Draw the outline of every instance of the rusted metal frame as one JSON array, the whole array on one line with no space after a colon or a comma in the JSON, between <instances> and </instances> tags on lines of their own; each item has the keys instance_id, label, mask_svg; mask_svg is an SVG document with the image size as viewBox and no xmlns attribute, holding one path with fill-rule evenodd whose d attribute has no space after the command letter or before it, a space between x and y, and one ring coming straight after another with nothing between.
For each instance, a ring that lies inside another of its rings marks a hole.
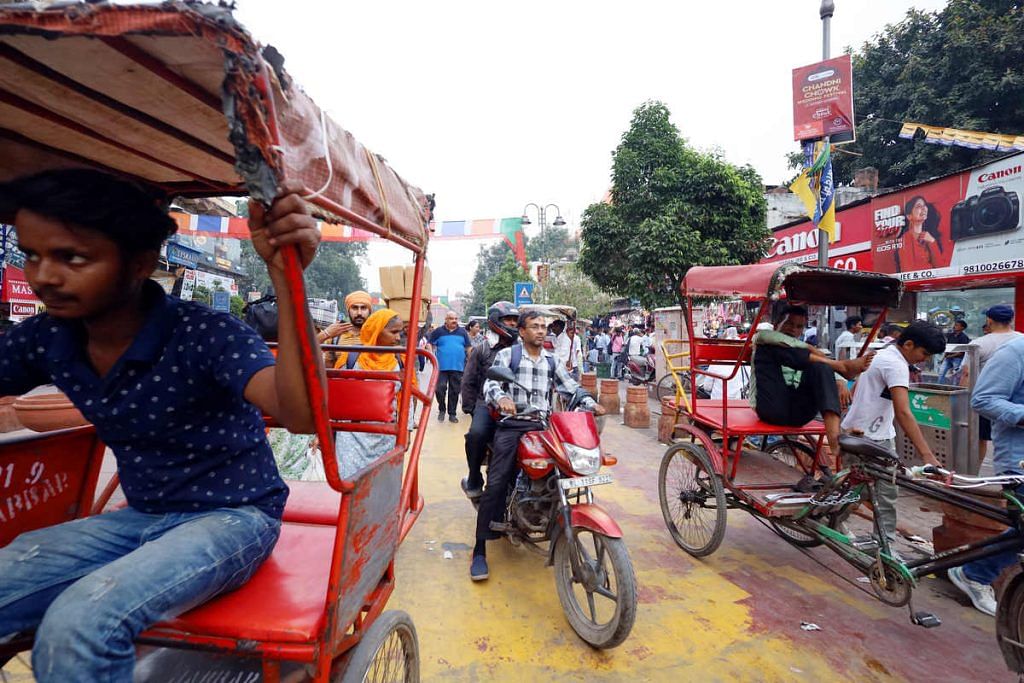
<instances>
[{"instance_id":1,"label":"rusted metal frame","mask_svg":"<svg viewBox=\"0 0 1024 683\"><path fill-rule=\"evenodd\" d=\"M314 661L315 645L310 643L289 643L258 641L237 638L188 633L167 629L154 628L136 637L135 643L155 646L228 653L235 654L242 657L264 657L287 661L292 661L308 663Z\"/></svg>"},{"instance_id":2,"label":"rusted metal frame","mask_svg":"<svg viewBox=\"0 0 1024 683\"><path fill-rule=\"evenodd\" d=\"M166 81L174 87L187 93L200 102L220 113L223 112L221 98L207 91L178 73L172 70L159 60L122 37L113 37L105 36L98 38L106 45Z\"/></svg>"},{"instance_id":3,"label":"rusted metal frame","mask_svg":"<svg viewBox=\"0 0 1024 683\"><path fill-rule=\"evenodd\" d=\"M425 435L430 416L431 402L436 386L437 370L437 362L433 354L424 354L433 366L427 389L428 398L424 402L424 406L411 449L410 457L407 463L400 501L400 508L404 519L405 511L416 510L422 505L418 489L418 465ZM407 525L404 521L400 540L404 538L411 528L411 520Z\"/></svg>"},{"instance_id":4,"label":"rusted metal frame","mask_svg":"<svg viewBox=\"0 0 1024 683\"><path fill-rule=\"evenodd\" d=\"M386 603L394 589L394 561L389 564L388 569L381 581L368 598L368 604L364 605L361 612L357 615L352 627L352 633L347 634L338 642L334 648L333 658L336 659L357 645L362 638L367 624L371 624L381 614Z\"/></svg>"},{"instance_id":5,"label":"rusted metal frame","mask_svg":"<svg viewBox=\"0 0 1024 683\"><path fill-rule=\"evenodd\" d=\"M689 424L683 423L679 423L675 427L684 432L700 443L703 447L718 475L722 476L726 483L731 487L730 480L726 478L725 467L721 451L714 443L708 434L702 430L696 428Z\"/></svg>"},{"instance_id":6,"label":"rusted metal frame","mask_svg":"<svg viewBox=\"0 0 1024 683\"><path fill-rule=\"evenodd\" d=\"M325 616L322 630L317 640L318 647L315 662L317 677L324 676L325 681L335 654L334 637L338 627L338 610L341 592L341 575L350 517L352 496L343 494L340 498L336 532L329 572L327 593L325 599ZM332 448L330 461L337 467ZM385 462L382 458L379 462Z\"/></svg>"},{"instance_id":7,"label":"rusted metal frame","mask_svg":"<svg viewBox=\"0 0 1024 683\"><path fill-rule=\"evenodd\" d=\"M102 513L120 484L119 479L119 474L115 472L100 494L92 506L91 513L93 515Z\"/></svg>"},{"instance_id":8,"label":"rusted metal frame","mask_svg":"<svg viewBox=\"0 0 1024 683\"><path fill-rule=\"evenodd\" d=\"M166 161L153 156L104 135L87 127L6 90L0 89L0 101L10 105L32 115L39 117L102 143L110 145L120 150L186 176L204 184L215 190L221 186L218 182L197 175L193 172Z\"/></svg>"},{"instance_id":9,"label":"rusted metal frame","mask_svg":"<svg viewBox=\"0 0 1024 683\"><path fill-rule=\"evenodd\" d=\"M234 165L234 156L221 150L206 142L147 113L125 104L101 92L97 91L34 59L6 43L0 43L0 56L25 68L50 81L75 92L101 105L114 110L155 130L182 141L200 151L229 164Z\"/></svg>"},{"instance_id":10,"label":"rusted metal frame","mask_svg":"<svg viewBox=\"0 0 1024 683\"><path fill-rule=\"evenodd\" d=\"M332 430L358 433L389 434L399 436L401 431L408 431L397 428L399 423L380 423L353 421L331 420L330 425ZM360 427L357 429L352 429L348 427ZM400 446L403 450L406 446Z\"/></svg>"},{"instance_id":11,"label":"rusted metal frame","mask_svg":"<svg viewBox=\"0 0 1024 683\"><path fill-rule=\"evenodd\" d=\"M106 447L93 430L93 439L88 458L88 464L84 476L83 484L76 507L75 517L80 518L92 515L92 507L104 455ZM89 427L94 430L94 427Z\"/></svg>"},{"instance_id":12,"label":"rusted metal frame","mask_svg":"<svg viewBox=\"0 0 1024 683\"><path fill-rule=\"evenodd\" d=\"M385 238L419 255L426 254L426 244L421 245L383 227L328 198L321 195L310 202L338 216L344 222L348 222L354 226ZM410 320L410 329L412 329L412 324Z\"/></svg>"},{"instance_id":13,"label":"rusted metal frame","mask_svg":"<svg viewBox=\"0 0 1024 683\"><path fill-rule=\"evenodd\" d=\"M327 405L326 387L320 382L319 367L323 360L319 344L315 339L307 305L302 268L299 261L299 250L297 246L283 249L284 273L288 289L287 294L291 301L296 318L297 331L300 339L299 350L305 385L308 392L316 430L321 446L321 455L327 480L332 488L343 493L350 493L354 488L354 483L341 480L334 452L334 442ZM258 72L252 82L266 109L266 123L273 145L280 145L280 135L277 125L277 116L272 93L270 77L266 63L260 58ZM318 361L315 354L320 354Z\"/></svg>"},{"instance_id":14,"label":"rusted metal frame","mask_svg":"<svg viewBox=\"0 0 1024 683\"><path fill-rule=\"evenodd\" d=\"M416 378L416 370L417 334L406 334L405 364L401 386L398 417L398 425L407 425L411 409L412 393L411 388ZM410 306L410 318L408 328L412 333L418 330L419 320L421 292L425 259L425 255L418 255L415 260L414 275L412 290L415 305ZM397 445L404 448L408 443L409 437L407 432L398 435Z\"/></svg>"},{"instance_id":15,"label":"rusted metal frame","mask_svg":"<svg viewBox=\"0 0 1024 683\"><path fill-rule=\"evenodd\" d=\"M872 341L874 341L879 330L887 315L888 307L883 307L883 308L876 321L866 338L858 354L858 358L867 352Z\"/></svg>"}]
</instances>

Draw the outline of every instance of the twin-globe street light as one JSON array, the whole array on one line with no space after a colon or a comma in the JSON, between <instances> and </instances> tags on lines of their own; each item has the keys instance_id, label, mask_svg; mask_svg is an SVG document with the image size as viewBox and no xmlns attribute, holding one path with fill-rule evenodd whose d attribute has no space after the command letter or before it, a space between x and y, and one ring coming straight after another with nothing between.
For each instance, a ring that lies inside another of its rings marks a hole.
<instances>
[{"instance_id":1,"label":"twin-globe street light","mask_svg":"<svg viewBox=\"0 0 1024 683\"><path fill-rule=\"evenodd\" d=\"M553 203L543 206L530 202L524 206L523 214L521 219L521 223L524 227L531 224L528 213L529 208L533 207L537 213L541 231L541 236L543 251L541 259L546 271L545 278L550 276L550 268L548 254L549 245L546 239L547 223L547 210L553 207L556 211L556 217L552 225L558 228L567 224L562 217L560 207ZM538 280L542 279L538 272ZM546 293L544 296L546 302Z\"/></svg>"}]
</instances>

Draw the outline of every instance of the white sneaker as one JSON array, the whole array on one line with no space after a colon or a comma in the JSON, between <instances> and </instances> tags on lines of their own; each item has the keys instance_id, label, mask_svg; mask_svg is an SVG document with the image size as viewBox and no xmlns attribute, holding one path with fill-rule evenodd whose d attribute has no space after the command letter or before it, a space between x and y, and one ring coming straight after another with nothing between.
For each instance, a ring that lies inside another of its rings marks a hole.
<instances>
[{"instance_id":1,"label":"white sneaker","mask_svg":"<svg viewBox=\"0 0 1024 683\"><path fill-rule=\"evenodd\" d=\"M955 567L947 571L948 576L952 583L968 596L976 609L990 616L995 616L997 604L992 586L973 581L966 577L962 567Z\"/></svg>"}]
</instances>

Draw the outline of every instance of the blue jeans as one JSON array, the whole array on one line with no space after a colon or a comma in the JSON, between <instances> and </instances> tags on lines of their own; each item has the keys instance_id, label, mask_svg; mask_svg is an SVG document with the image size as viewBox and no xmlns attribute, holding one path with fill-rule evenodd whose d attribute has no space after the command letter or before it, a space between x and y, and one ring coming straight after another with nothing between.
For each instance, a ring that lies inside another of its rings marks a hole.
<instances>
[{"instance_id":1,"label":"blue jeans","mask_svg":"<svg viewBox=\"0 0 1024 683\"><path fill-rule=\"evenodd\" d=\"M938 381L940 383L945 383L947 375L951 373L955 375L959 370L963 360L963 356L957 357L945 357L941 363Z\"/></svg>"},{"instance_id":2,"label":"blue jeans","mask_svg":"<svg viewBox=\"0 0 1024 683\"><path fill-rule=\"evenodd\" d=\"M37 629L31 663L38 682L131 682L134 665L134 638L152 624L178 615L246 582L271 552L279 535L280 522L252 506L199 513L148 514L128 508L25 533L0 550L0 636Z\"/></svg>"},{"instance_id":3,"label":"blue jeans","mask_svg":"<svg viewBox=\"0 0 1024 683\"><path fill-rule=\"evenodd\" d=\"M964 574L969 579L978 583L991 584L997 579L1004 569L1019 561L1018 556L1021 549L1008 551L963 565ZM1018 497L1024 498L1024 486L1020 486L1015 490ZM1000 534L1000 538L1016 533L1012 528Z\"/></svg>"}]
</instances>

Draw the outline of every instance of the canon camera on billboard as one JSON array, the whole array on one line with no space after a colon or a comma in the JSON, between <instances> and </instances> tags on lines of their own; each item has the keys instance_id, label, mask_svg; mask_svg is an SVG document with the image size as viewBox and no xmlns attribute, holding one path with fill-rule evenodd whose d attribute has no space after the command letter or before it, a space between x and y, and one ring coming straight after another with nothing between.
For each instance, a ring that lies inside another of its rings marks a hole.
<instances>
[{"instance_id":1,"label":"canon camera on billboard","mask_svg":"<svg viewBox=\"0 0 1024 683\"><path fill-rule=\"evenodd\" d=\"M1024 155L1015 155L968 172L916 186L905 191L875 197L872 201L872 245L874 268L881 272L899 274L904 280L911 281L943 277L1015 271L1024 271L1024 233L1021 216L1021 198L1024 193Z\"/></svg>"}]
</instances>

